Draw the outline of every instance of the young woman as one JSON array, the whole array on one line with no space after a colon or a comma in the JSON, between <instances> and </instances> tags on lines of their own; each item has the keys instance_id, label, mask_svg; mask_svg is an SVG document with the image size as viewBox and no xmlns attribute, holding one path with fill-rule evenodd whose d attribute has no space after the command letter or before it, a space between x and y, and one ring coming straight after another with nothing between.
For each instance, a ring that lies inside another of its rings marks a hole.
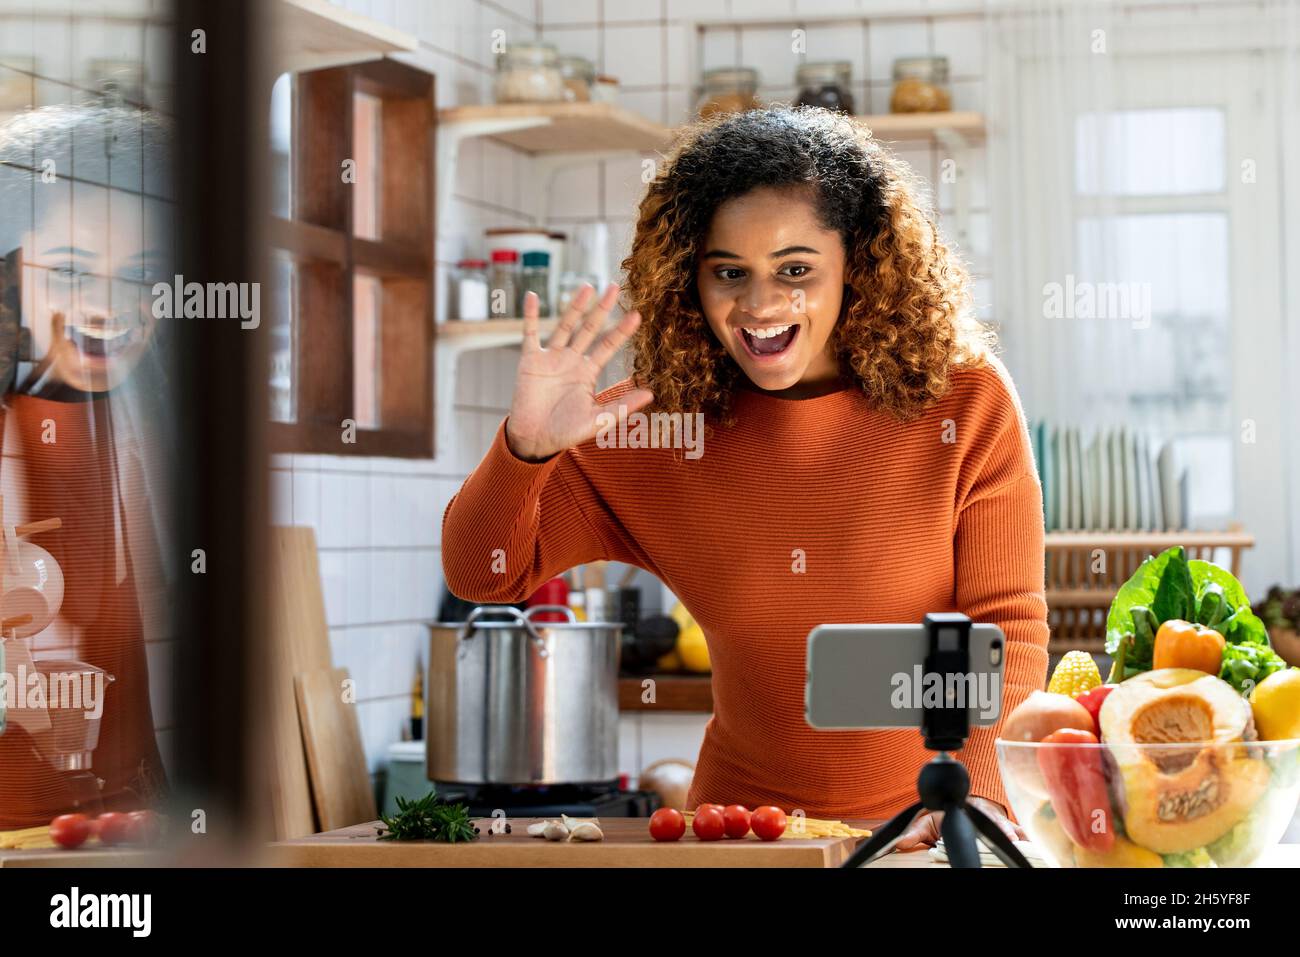
<instances>
[{"instance_id":1,"label":"young woman","mask_svg":"<svg viewBox=\"0 0 1300 957\"><path fill-rule=\"evenodd\" d=\"M59 660L64 675L88 664L114 677L103 689L97 743L90 755L68 750L67 734L56 734L45 707L16 707L12 698L0 742L0 829L35 826L69 811L134 810L157 805L168 789L152 712L148 639L166 638L165 589L176 573L166 542L169 411L165 340L168 331L152 317L150 284L173 275L168 204L145 197L141 185L156 194L170 161L170 125L156 114L118 103L27 109L0 125L0 256L22 256L23 316L37 362L17 363L12 341L0 344L0 433L17 451L0 462L0 489L4 494L3 524L11 525L58 517L63 527L34 537L60 567L66 587L58 617L36 635L6 640L5 668L14 683L26 661ZM43 177L45 162L57 176Z\"/></svg>"},{"instance_id":2,"label":"young woman","mask_svg":"<svg viewBox=\"0 0 1300 957\"><path fill-rule=\"evenodd\" d=\"M913 176L858 122L826 111L771 109L701 123L688 130L647 190L625 267L631 310L597 341L619 291L612 285L589 312L594 292L584 290L543 349L531 300L512 407L487 454L451 503L444 518L442 553L449 588L462 598L489 603L522 600L551 576L586 561L617 560L650 570L680 598L707 634L716 711L707 727L688 802L771 804L829 818L887 817L915 799L917 771L930 758L916 730L817 731L804 721L805 638L814 625L830 622L918 622L930 611L955 610L1001 627L1007 636L1003 714L1045 682L1047 661L1042 502L1024 415L1012 383L971 311L965 275L918 204ZM707 427L701 455L597 440L603 417L646 410L703 413ZM976 729L962 753L978 804L1011 835L990 729ZM600 371L629 339L634 375L597 396ZM904 836L903 847L935 841L939 822L927 814Z\"/></svg>"}]
</instances>

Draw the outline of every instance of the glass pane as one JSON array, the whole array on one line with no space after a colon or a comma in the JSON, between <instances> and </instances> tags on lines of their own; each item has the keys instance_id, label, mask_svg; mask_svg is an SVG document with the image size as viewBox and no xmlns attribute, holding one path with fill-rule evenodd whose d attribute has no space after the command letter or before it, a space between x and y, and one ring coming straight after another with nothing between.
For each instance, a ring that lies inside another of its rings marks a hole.
<instances>
[{"instance_id":1,"label":"glass pane","mask_svg":"<svg viewBox=\"0 0 1300 957\"><path fill-rule=\"evenodd\" d=\"M380 427L379 404L379 328L382 304L382 284L376 277L360 274L354 278L353 343L353 416L359 428L374 429Z\"/></svg>"},{"instance_id":2,"label":"glass pane","mask_svg":"<svg viewBox=\"0 0 1300 957\"><path fill-rule=\"evenodd\" d=\"M270 107L269 140L271 182L270 187L272 215L287 219L291 217L292 203L291 145L292 141L292 77L287 73L281 75L272 87Z\"/></svg>"},{"instance_id":3,"label":"glass pane","mask_svg":"<svg viewBox=\"0 0 1300 957\"><path fill-rule=\"evenodd\" d=\"M1225 185L1225 120L1223 110L1212 108L1183 108L1115 111L1080 115L1076 121L1076 190L1082 195L1171 195L1221 192Z\"/></svg>"},{"instance_id":4,"label":"glass pane","mask_svg":"<svg viewBox=\"0 0 1300 957\"><path fill-rule=\"evenodd\" d=\"M354 234L362 238L379 239L382 227L379 188L382 101L374 96L359 93L354 96L354 129L353 156L356 163L354 191Z\"/></svg>"},{"instance_id":5,"label":"glass pane","mask_svg":"<svg viewBox=\"0 0 1300 957\"><path fill-rule=\"evenodd\" d=\"M1231 409L1231 331L1227 215L1216 211L1083 218L1077 224L1078 286L1093 285L1098 308L1076 326L1084 352L1112 365L1097 377L1095 401L1103 402L1105 393L1121 385L1130 406L1124 423L1173 440L1179 469L1189 469L1188 511L1192 527L1212 527L1233 511L1233 451ZM1107 315L1101 305L1114 301L1138 304L1132 315ZM1125 297L1113 297L1102 293L1107 286L1121 289Z\"/></svg>"},{"instance_id":6,"label":"glass pane","mask_svg":"<svg viewBox=\"0 0 1300 957\"><path fill-rule=\"evenodd\" d=\"M289 258L276 255L271 262L271 311L269 357L269 394L270 416L273 421L292 422L296 420L296 373L294 341L295 337L297 305L296 268Z\"/></svg>"}]
</instances>

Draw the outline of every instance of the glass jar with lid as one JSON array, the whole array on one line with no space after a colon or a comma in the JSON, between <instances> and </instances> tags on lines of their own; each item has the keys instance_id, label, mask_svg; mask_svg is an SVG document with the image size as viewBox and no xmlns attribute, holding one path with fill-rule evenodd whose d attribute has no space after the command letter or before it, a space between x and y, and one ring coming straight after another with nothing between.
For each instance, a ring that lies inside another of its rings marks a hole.
<instances>
[{"instance_id":1,"label":"glass jar with lid","mask_svg":"<svg viewBox=\"0 0 1300 957\"><path fill-rule=\"evenodd\" d=\"M489 282L487 261L480 259L463 259L458 262L455 276L456 302L455 319L470 321L487 319L489 307Z\"/></svg>"},{"instance_id":2,"label":"glass jar with lid","mask_svg":"<svg viewBox=\"0 0 1300 957\"><path fill-rule=\"evenodd\" d=\"M553 45L542 43L519 43L510 45L504 53L498 55L495 85L495 96L498 103L525 103L556 102L565 100L564 85L556 49Z\"/></svg>"},{"instance_id":3,"label":"glass jar with lid","mask_svg":"<svg viewBox=\"0 0 1300 957\"><path fill-rule=\"evenodd\" d=\"M528 251L523 253L521 276L519 290L519 314L523 315L523 304L525 295L529 292L535 293L539 300L539 316L546 317L551 315L549 291L550 254L543 251Z\"/></svg>"},{"instance_id":4,"label":"glass jar with lid","mask_svg":"<svg viewBox=\"0 0 1300 957\"><path fill-rule=\"evenodd\" d=\"M711 69L705 72L703 78L703 92L697 104L699 117L706 118L717 114L742 112L760 107L757 97L758 77L757 70L745 67Z\"/></svg>"},{"instance_id":5,"label":"glass jar with lid","mask_svg":"<svg viewBox=\"0 0 1300 957\"><path fill-rule=\"evenodd\" d=\"M489 296L489 314L491 318L514 318L518 297L518 281L519 277L518 252L512 249L497 249L492 251Z\"/></svg>"},{"instance_id":6,"label":"glass jar with lid","mask_svg":"<svg viewBox=\"0 0 1300 957\"><path fill-rule=\"evenodd\" d=\"M949 88L949 69L947 57L918 56L896 59L893 65L893 87L889 109L894 113L945 112L951 110L951 96Z\"/></svg>"},{"instance_id":7,"label":"glass jar with lid","mask_svg":"<svg viewBox=\"0 0 1300 957\"><path fill-rule=\"evenodd\" d=\"M812 106L849 114L855 111L850 89L851 79L851 64L847 61L827 61L823 62L807 62L799 65L796 72L796 84L799 90L796 104L802 106Z\"/></svg>"},{"instance_id":8,"label":"glass jar with lid","mask_svg":"<svg viewBox=\"0 0 1300 957\"><path fill-rule=\"evenodd\" d=\"M594 64L589 60L580 56L567 55L559 57L559 65L564 87L564 100L572 102L588 102L592 100L592 91L595 78Z\"/></svg>"}]
</instances>

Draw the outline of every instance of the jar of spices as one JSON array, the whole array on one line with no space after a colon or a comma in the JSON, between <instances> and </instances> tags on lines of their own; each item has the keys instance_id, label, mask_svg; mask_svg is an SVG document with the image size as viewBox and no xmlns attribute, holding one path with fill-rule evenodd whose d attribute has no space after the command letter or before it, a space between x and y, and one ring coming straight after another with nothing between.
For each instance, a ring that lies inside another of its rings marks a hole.
<instances>
[{"instance_id":1,"label":"jar of spices","mask_svg":"<svg viewBox=\"0 0 1300 957\"><path fill-rule=\"evenodd\" d=\"M697 105L699 117L706 118L717 114L742 112L758 108L759 104L757 99L758 75L756 69L742 67L738 68L720 68L706 71L703 78L703 92Z\"/></svg>"},{"instance_id":2,"label":"jar of spices","mask_svg":"<svg viewBox=\"0 0 1300 957\"><path fill-rule=\"evenodd\" d=\"M456 276L456 319L469 321L482 320L488 318L489 304L488 262L480 259L465 259L458 262Z\"/></svg>"},{"instance_id":3,"label":"jar of spices","mask_svg":"<svg viewBox=\"0 0 1300 957\"><path fill-rule=\"evenodd\" d=\"M597 74L594 79L591 92L591 97L594 102L617 104L619 85L617 78L607 74Z\"/></svg>"},{"instance_id":4,"label":"jar of spices","mask_svg":"<svg viewBox=\"0 0 1300 957\"><path fill-rule=\"evenodd\" d=\"M523 254L523 264L519 292L520 313L522 316L523 297L529 292L533 292L539 297L539 316L545 317L550 315L549 283L550 257L549 253L541 251L528 251Z\"/></svg>"},{"instance_id":5,"label":"jar of spices","mask_svg":"<svg viewBox=\"0 0 1300 957\"><path fill-rule=\"evenodd\" d=\"M498 103L525 103L556 102L565 100L564 85L555 46L543 43L521 43L512 45L498 57L495 84L495 96Z\"/></svg>"},{"instance_id":6,"label":"jar of spices","mask_svg":"<svg viewBox=\"0 0 1300 957\"><path fill-rule=\"evenodd\" d=\"M518 299L518 252L511 249L498 249L491 253L492 265L490 281L489 315L493 318L510 318L517 315L516 306Z\"/></svg>"},{"instance_id":7,"label":"jar of spices","mask_svg":"<svg viewBox=\"0 0 1300 957\"><path fill-rule=\"evenodd\" d=\"M846 61L829 61L825 62L808 62L799 65L796 72L796 84L799 89L796 105L818 107L851 115L854 111L853 100L850 92L851 64Z\"/></svg>"},{"instance_id":8,"label":"jar of spices","mask_svg":"<svg viewBox=\"0 0 1300 957\"><path fill-rule=\"evenodd\" d=\"M588 102L592 100L592 91L595 75L595 69L591 61L579 56L566 55L559 58L559 65L564 87L564 100L571 102Z\"/></svg>"},{"instance_id":9,"label":"jar of spices","mask_svg":"<svg viewBox=\"0 0 1300 957\"><path fill-rule=\"evenodd\" d=\"M949 87L949 68L947 57L920 56L895 59L893 66L893 77L894 83L889 110L894 113L945 112L951 110L951 97Z\"/></svg>"}]
</instances>

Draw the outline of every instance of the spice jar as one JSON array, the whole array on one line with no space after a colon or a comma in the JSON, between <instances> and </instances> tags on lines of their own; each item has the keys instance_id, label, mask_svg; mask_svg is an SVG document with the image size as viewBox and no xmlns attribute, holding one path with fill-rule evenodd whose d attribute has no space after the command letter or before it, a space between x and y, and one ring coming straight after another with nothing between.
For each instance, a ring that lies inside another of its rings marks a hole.
<instances>
[{"instance_id":1,"label":"spice jar","mask_svg":"<svg viewBox=\"0 0 1300 957\"><path fill-rule=\"evenodd\" d=\"M498 57L495 85L495 96L498 103L530 103L563 101L565 97L563 80L555 46L543 43L521 43L512 45Z\"/></svg>"},{"instance_id":2,"label":"spice jar","mask_svg":"<svg viewBox=\"0 0 1300 957\"><path fill-rule=\"evenodd\" d=\"M512 249L498 249L491 253L492 265L490 283L489 315L493 318L509 318L514 316L518 293L518 252Z\"/></svg>"},{"instance_id":3,"label":"spice jar","mask_svg":"<svg viewBox=\"0 0 1300 957\"><path fill-rule=\"evenodd\" d=\"M461 320L485 320L488 316L489 302L488 263L483 259L465 259L457 263L455 303L457 307L455 318Z\"/></svg>"},{"instance_id":4,"label":"spice jar","mask_svg":"<svg viewBox=\"0 0 1300 957\"><path fill-rule=\"evenodd\" d=\"M849 114L854 112L853 101L850 89L851 64L846 61L805 62L796 69L796 81L799 91L796 104L802 106L812 106Z\"/></svg>"},{"instance_id":5,"label":"spice jar","mask_svg":"<svg viewBox=\"0 0 1300 957\"><path fill-rule=\"evenodd\" d=\"M559 57L559 67L563 83L565 100L571 102L591 102L595 71L592 62L583 57L567 55Z\"/></svg>"},{"instance_id":6,"label":"spice jar","mask_svg":"<svg viewBox=\"0 0 1300 957\"><path fill-rule=\"evenodd\" d=\"M549 282L550 254L542 251L529 251L522 254L523 265L519 290L520 314L522 315L523 297L529 292L534 292L539 298L539 316L550 316Z\"/></svg>"},{"instance_id":7,"label":"spice jar","mask_svg":"<svg viewBox=\"0 0 1300 957\"><path fill-rule=\"evenodd\" d=\"M617 103L619 86L617 78L606 74L597 74L594 79L591 92L591 97L594 102L613 104Z\"/></svg>"},{"instance_id":8,"label":"spice jar","mask_svg":"<svg viewBox=\"0 0 1300 957\"><path fill-rule=\"evenodd\" d=\"M951 95L948 87L949 71L947 57L905 57L895 60L893 66L893 85L890 107L892 113L943 112L951 110Z\"/></svg>"},{"instance_id":9,"label":"spice jar","mask_svg":"<svg viewBox=\"0 0 1300 957\"><path fill-rule=\"evenodd\" d=\"M751 68L742 67L738 68L720 68L706 71L703 78L703 92L697 104L697 110L700 117L705 118L722 113L742 112L758 108L759 104L757 98L758 72Z\"/></svg>"}]
</instances>

